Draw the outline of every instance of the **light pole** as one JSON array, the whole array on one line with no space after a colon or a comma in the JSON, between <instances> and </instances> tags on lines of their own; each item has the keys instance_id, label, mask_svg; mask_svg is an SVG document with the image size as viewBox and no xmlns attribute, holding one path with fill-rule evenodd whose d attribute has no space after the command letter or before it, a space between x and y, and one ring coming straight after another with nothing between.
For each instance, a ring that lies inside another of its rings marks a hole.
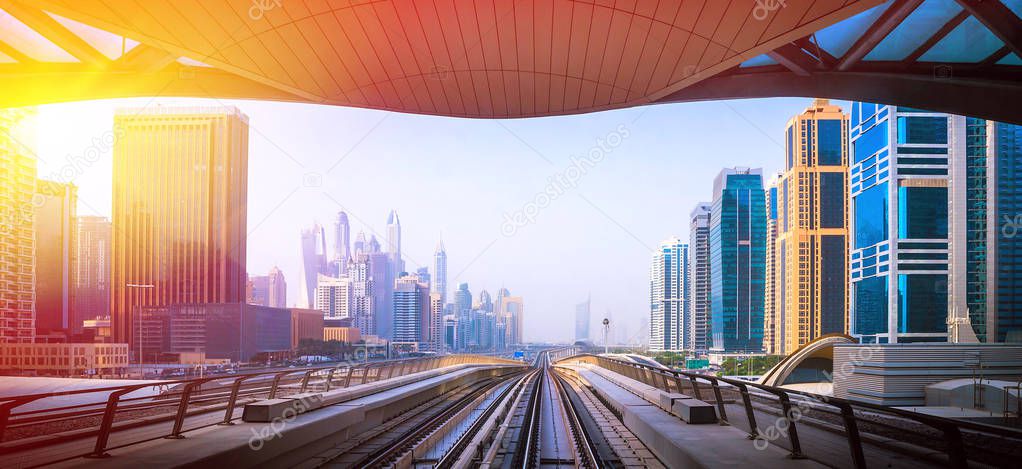
<instances>
[{"instance_id":1,"label":"light pole","mask_svg":"<svg viewBox=\"0 0 1022 469\"><path fill-rule=\"evenodd\" d=\"M608 340L609 326L610 322L608 318L604 318L602 322L604 331L603 330L604 334L605 354L609 354L609 344Z\"/></svg>"},{"instance_id":2,"label":"light pole","mask_svg":"<svg viewBox=\"0 0 1022 469\"><path fill-rule=\"evenodd\" d=\"M144 375L142 355L143 351L142 346L142 338L141 317L138 311L138 304L140 302L137 298L132 304L132 315L135 316L136 327L138 330L138 341L137 345L138 355L138 362L140 377L140 379L144 379ZM143 284L127 283L125 288L132 289L151 289L156 287L152 284Z\"/></svg>"}]
</instances>

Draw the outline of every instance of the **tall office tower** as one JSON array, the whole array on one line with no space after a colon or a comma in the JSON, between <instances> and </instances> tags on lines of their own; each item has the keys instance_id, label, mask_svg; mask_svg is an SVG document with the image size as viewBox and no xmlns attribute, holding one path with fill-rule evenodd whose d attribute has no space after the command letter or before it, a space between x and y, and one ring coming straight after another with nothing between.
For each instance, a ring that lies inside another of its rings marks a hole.
<instances>
[{"instance_id":1,"label":"tall office tower","mask_svg":"<svg viewBox=\"0 0 1022 469\"><path fill-rule=\"evenodd\" d=\"M457 335L457 322L456 317L452 314L443 314L443 328L444 346L446 351L453 351L456 349Z\"/></svg>"},{"instance_id":2,"label":"tall office tower","mask_svg":"<svg viewBox=\"0 0 1022 469\"><path fill-rule=\"evenodd\" d=\"M382 253L381 246L375 235L371 235L369 242L366 245L368 252L377 253Z\"/></svg>"},{"instance_id":3,"label":"tall office tower","mask_svg":"<svg viewBox=\"0 0 1022 469\"><path fill-rule=\"evenodd\" d=\"M455 293L455 314L458 324L458 340L456 344L458 350L467 350L473 342L472 323L471 317L472 301L472 296L467 283L460 283Z\"/></svg>"},{"instance_id":4,"label":"tall office tower","mask_svg":"<svg viewBox=\"0 0 1022 469\"><path fill-rule=\"evenodd\" d=\"M35 278L34 274L35 236L33 201L36 182L36 161L32 147L34 109L0 109L0 251L6 254L0 257L0 343L29 343L34 340L35 328Z\"/></svg>"},{"instance_id":5,"label":"tall office tower","mask_svg":"<svg viewBox=\"0 0 1022 469\"><path fill-rule=\"evenodd\" d=\"M378 304L374 296L374 290L375 286L371 274L371 267L370 254L357 250L349 260L347 271L352 285L350 307L350 315L353 320L353 325L364 335L376 335L375 320L374 305Z\"/></svg>"},{"instance_id":6,"label":"tall office tower","mask_svg":"<svg viewBox=\"0 0 1022 469\"><path fill-rule=\"evenodd\" d=\"M577 304L575 310L575 341L582 341L591 340L590 330L591 318L590 314L591 298L589 296L585 302Z\"/></svg>"},{"instance_id":7,"label":"tall office tower","mask_svg":"<svg viewBox=\"0 0 1022 469\"><path fill-rule=\"evenodd\" d=\"M490 295L487 290L484 289L480 291L477 304L479 310L487 312L494 312L494 305Z\"/></svg>"},{"instance_id":8,"label":"tall office tower","mask_svg":"<svg viewBox=\"0 0 1022 469\"><path fill-rule=\"evenodd\" d=\"M505 315L506 333L506 346L516 346L524 343L524 302L522 296L504 296L502 299L504 307L502 309Z\"/></svg>"},{"instance_id":9,"label":"tall office tower","mask_svg":"<svg viewBox=\"0 0 1022 469\"><path fill-rule=\"evenodd\" d=\"M853 102L851 113L851 145L850 182L851 204L850 231L853 235L850 253L851 308L850 333L864 343L882 343L948 341L948 178L949 158L953 160L948 143L948 115L902 107Z\"/></svg>"},{"instance_id":10,"label":"tall office tower","mask_svg":"<svg viewBox=\"0 0 1022 469\"><path fill-rule=\"evenodd\" d=\"M440 294L444 304L446 304L447 298L446 294L447 284L447 256L443 242L441 237L436 247L434 255L434 276L432 280L432 291Z\"/></svg>"},{"instance_id":11,"label":"tall office tower","mask_svg":"<svg viewBox=\"0 0 1022 469\"><path fill-rule=\"evenodd\" d=\"M35 296L36 300L35 325L37 336L49 333L66 333L81 327L80 321L76 328L73 310L74 304L75 268L77 256L76 223L77 188L73 185L39 179L36 184L36 196L34 200L35 220Z\"/></svg>"},{"instance_id":12,"label":"tall office tower","mask_svg":"<svg viewBox=\"0 0 1022 469\"><path fill-rule=\"evenodd\" d=\"M951 153L949 191L951 195L950 217L949 306L950 340L956 342L1022 342L1022 209L1022 126L994 122L981 119L952 116L950 130Z\"/></svg>"},{"instance_id":13,"label":"tall office tower","mask_svg":"<svg viewBox=\"0 0 1022 469\"><path fill-rule=\"evenodd\" d=\"M687 336L684 325L688 322L688 303L685 295L688 290L688 246L675 236L660 243L658 251L653 255L650 273L650 307L649 350L654 351L669 351L678 352L689 349L692 340L686 340Z\"/></svg>"},{"instance_id":14,"label":"tall office tower","mask_svg":"<svg viewBox=\"0 0 1022 469\"><path fill-rule=\"evenodd\" d=\"M767 239L764 305L764 334L763 347L766 354L784 355L783 336L783 325L784 315L779 311L776 285L781 277L787 273L778 268L778 262L775 246L778 234L778 209L779 201L778 188L783 172L771 177L767 183L765 202L767 218L766 226L767 232Z\"/></svg>"},{"instance_id":15,"label":"tall office tower","mask_svg":"<svg viewBox=\"0 0 1022 469\"><path fill-rule=\"evenodd\" d=\"M427 267L420 267L416 269L415 275L423 282L431 284L431 276Z\"/></svg>"},{"instance_id":16,"label":"tall office tower","mask_svg":"<svg viewBox=\"0 0 1022 469\"><path fill-rule=\"evenodd\" d=\"M688 296L691 321L687 326L693 339L692 348L694 353L700 355L706 354L712 344L711 331L711 275L709 234L712 209L712 204L707 202L699 202L690 213L689 271L689 291Z\"/></svg>"},{"instance_id":17,"label":"tall office tower","mask_svg":"<svg viewBox=\"0 0 1022 469\"><path fill-rule=\"evenodd\" d=\"M392 340L393 322L393 301L394 281L390 275L390 265L389 258L386 253L378 251L371 251L366 255L369 267L368 272L372 287L371 291L373 310L373 325L376 335L387 340Z\"/></svg>"},{"instance_id":18,"label":"tall office tower","mask_svg":"<svg viewBox=\"0 0 1022 469\"><path fill-rule=\"evenodd\" d=\"M401 227L398 215L393 209L388 216L386 237L387 247L386 251L390 257L393 271L396 275L404 271L405 267L401 256Z\"/></svg>"},{"instance_id":19,"label":"tall office tower","mask_svg":"<svg viewBox=\"0 0 1022 469\"><path fill-rule=\"evenodd\" d=\"M324 275L320 275L317 279L317 284L314 309L322 311L325 319L345 319L351 317L351 303L353 296L353 287L351 279L347 277L332 277Z\"/></svg>"},{"instance_id":20,"label":"tall office tower","mask_svg":"<svg viewBox=\"0 0 1022 469\"><path fill-rule=\"evenodd\" d=\"M789 353L822 335L848 332L848 279L846 274L848 263L848 117L840 107L818 98L803 113L792 118L788 123L786 133L786 165L778 184L777 233L774 245L776 289L774 301L777 314L782 317L783 342L778 353Z\"/></svg>"},{"instance_id":21,"label":"tall office tower","mask_svg":"<svg viewBox=\"0 0 1022 469\"><path fill-rule=\"evenodd\" d=\"M332 275L337 276L345 275L348 262L351 256L350 245L350 227L347 214L343 211L337 213L337 217L334 226L334 255L332 263Z\"/></svg>"},{"instance_id":22,"label":"tall office tower","mask_svg":"<svg viewBox=\"0 0 1022 469\"><path fill-rule=\"evenodd\" d=\"M442 295L436 291L429 294L429 311L428 322L424 324L422 341L428 344L428 350L439 353L443 351L444 338L443 311L444 304L442 300Z\"/></svg>"},{"instance_id":23,"label":"tall office tower","mask_svg":"<svg viewBox=\"0 0 1022 469\"><path fill-rule=\"evenodd\" d=\"M506 306L505 299L509 297L510 293L507 288L501 287L497 292L495 303L496 328L495 333L495 344L496 350L501 351L507 350L510 345L508 341L511 329L508 316L505 311Z\"/></svg>"},{"instance_id":24,"label":"tall office tower","mask_svg":"<svg viewBox=\"0 0 1022 469\"><path fill-rule=\"evenodd\" d=\"M246 298L248 118L235 107L202 108L157 108L117 111L114 128L120 133L113 150L113 253L111 305L114 341L134 343L132 312L145 307L185 303L243 303ZM152 289L131 286L152 284Z\"/></svg>"},{"instance_id":25,"label":"tall office tower","mask_svg":"<svg viewBox=\"0 0 1022 469\"><path fill-rule=\"evenodd\" d=\"M325 229L317 223L309 228L301 230L301 252L302 260L301 283L304 290L298 302L298 306L302 308L311 308L315 303L315 292L317 284L317 280L320 275L331 275L331 270L327 258Z\"/></svg>"},{"instance_id":26,"label":"tall office tower","mask_svg":"<svg viewBox=\"0 0 1022 469\"><path fill-rule=\"evenodd\" d=\"M75 300L73 333L81 332L81 321L109 316L111 251L111 224L109 218L92 216L78 216L77 221L77 258L75 270Z\"/></svg>"},{"instance_id":27,"label":"tall office tower","mask_svg":"<svg viewBox=\"0 0 1022 469\"><path fill-rule=\"evenodd\" d=\"M423 327L428 325L431 310L429 284L420 281L416 275L404 275L396 280L393 291L393 343L414 343L419 344L423 342Z\"/></svg>"},{"instance_id":28,"label":"tall office tower","mask_svg":"<svg viewBox=\"0 0 1022 469\"><path fill-rule=\"evenodd\" d=\"M270 271L268 275L268 302L267 306L277 308L287 308L287 284L283 273L278 267L274 266Z\"/></svg>"},{"instance_id":29,"label":"tall office tower","mask_svg":"<svg viewBox=\"0 0 1022 469\"><path fill-rule=\"evenodd\" d=\"M359 231L353 244L353 250L352 252L356 254L362 252L368 252L367 242L363 231Z\"/></svg>"},{"instance_id":30,"label":"tall office tower","mask_svg":"<svg viewBox=\"0 0 1022 469\"><path fill-rule=\"evenodd\" d=\"M712 336L713 340L711 351L721 353L762 353L766 238L766 219L763 183L760 169L738 168L726 168L714 179L714 195L710 227L711 301Z\"/></svg>"}]
</instances>

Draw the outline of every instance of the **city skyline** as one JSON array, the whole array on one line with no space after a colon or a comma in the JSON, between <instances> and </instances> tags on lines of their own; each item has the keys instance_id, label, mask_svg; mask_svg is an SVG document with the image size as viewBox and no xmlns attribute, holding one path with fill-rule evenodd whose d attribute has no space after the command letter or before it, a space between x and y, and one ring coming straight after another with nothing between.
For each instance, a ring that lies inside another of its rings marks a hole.
<instances>
[{"instance_id":1,"label":"city skyline","mask_svg":"<svg viewBox=\"0 0 1022 469\"><path fill-rule=\"evenodd\" d=\"M361 110L236 101L218 103L238 105L251 117L249 275L262 275L275 265L288 277L288 305L301 298L299 230L318 222L328 234L325 245L332 246L333 223L340 210L349 214L351 239L360 231L386 244L386 218L392 208L401 214L405 271L432 265L438 231L442 232L448 256L448 286L464 282L495 292L503 283L530 300L532 314L542 314L546 322L527 325L525 335L536 340L572 340L574 305L593 289L593 322L609 314L628 331L639 331L648 319L648 269L632 260L653 248L667 233L688 238L687 207L704 198L716 169L687 164L691 159L676 156L703 154L715 146L695 137L696 133L726 141L725 132L745 136L713 151L729 154L726 161L736 166L753 165L774 169L782 162L783 146L778 145L785 121L812 101L807 99L776 99L738 102L675 105L528 121L493 121L451 120ZM96 159L80 161L110 126L77 124L66 140L39 142L39 177L58 172L73 160L73 182L79 185L80 215L101 214L110 189L104 187L105 160L110 157L100 140ZM327 128L326 115L345 119L356 130L339 138L340 167L352 166L350 172L338 175L303 170L290 160L303 138L276 136L277 132L305 134L272 112L282 110L293 114L321 116L312 127ZM591 149L609 150L594 167L579 163L584 173L558 197L509 237L502 233L505 215L518 212L557 179L578 176L571 161ZM150 101L122 100L39 107L39 129L65 127L84 113L106 112L129 105L144 106ZM441 150L424 157L388 157L392 134L403 131ZM620 247L608 254L628 268L620 281L610 281L593 270L600 265L585 255L586 250L605 250L612 245ZM463 127L476 132L467 145L454 138L438 138L435 128ZM466 189L439 199L416 188L452 184L456 178ZM643 179L666 180L687 180L682 189L656 194ZM560 258L584 265L567 278L555 278L550 271ZM644 199L672 201L681 207L673 218L654 215L663 206L643 203ZM544 120L563 128L572 145L543 136ZM716 126L707 126L696 117L709 109L732 116ZM490 149L495 156L480 160L471 149L489 145L486 140L499 139L507 149ZM436 211L442 200L455 200L473 210ZM607 240L585 239L586 226L597 226L608 234ZM688 122L692 133L663 130L667 122ZM609 136L623 123L632 136L618 142ZM392 178L358 176L367 168L371 174L395 172ZM164 105L182 105L202 100L157 100ZM286 190L281 183L286 173L298 182ZM604 189L617 185L634 194L621 200L622 191ZM341 196L346 188L365 195ZM422 164L432 158L451 165ZM288 141L288 149L276 148L281 141ZM619 144L598 146L600 139ZM638 170L616 171L633 164ZM539 275L521 262L525 258ZM417 201L401 195L415 193ZM394 198L381 195L395 190Z\"/></svg>"}]
</instances>

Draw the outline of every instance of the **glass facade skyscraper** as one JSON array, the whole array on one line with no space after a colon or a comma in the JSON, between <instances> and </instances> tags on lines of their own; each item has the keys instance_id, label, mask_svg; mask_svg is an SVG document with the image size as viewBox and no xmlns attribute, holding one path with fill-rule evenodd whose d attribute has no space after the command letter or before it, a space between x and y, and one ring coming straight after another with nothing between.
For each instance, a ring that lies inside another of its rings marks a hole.
<instances>
[{"instance_id":1,"label":"glass facade skyscraper","mask_svg":"<svg viewBox=\"0 0 1022 469\"><path fill-rule=\"evenodd\" d=\"M694 207L689 216L690 222L689 265L688 269L689 277L688 299L691 322L685 326L689 329L692 338L692 351L697 354L703 354L707 353L712 343L711 332L711 278L709 232L712 204L707 202L700 202Z\"/></svg>"},{"instance_id":2,"label":"glass facade skyscraper","mask_svg":"<svg viewBox=\"0 0 1022 469\"><path fill-rule=\"evenodd\" d=\"M792 118L787 124L785 169L773 189L777 189L776 204L771 205L771 217L776 217L776 241L771 247L774 260L772 280L774 321L766 321L774 336L768 342L772 347L771 353L788 354L822 335L847 332L847 248L848 117L841 108L824 99L817 99L802 113Z\"/></svg>"},{"instance_id":3,"label":"glass facade skyscraper","mask_svg":"<svg viewBox=\"0 0 1022 469\"><path fill-rule=\"evenodd\" d=\"M926 342L947 340L949 234L948 229L949 195L948 191L949 148L949 115L909 108L853 102L851 112L850 135L851 145L850 180L852 245L850 251L851 311L850 332L864 343Z\"/></svg>"},{"instance_id":4,"label":"glass facade skyscraper","mask_svg":"<svg viewBox=\"0 0 1022 469\"><path fill-rule=\"evenodd\" d=\"M731 168L722 170L714 182L714 195L709 234L711 275L712 352L725 353L762 353L765 291L766 225L765 196L761 169Z\"/></svg>"},{"instance_id":5,"label":"glass facade skyscraper","mask_svg":"<svg viewBox=\"0 0 1022 469\"><path fill-rule=\"evenodd\" d=\"M956 157L951 162L950 264L951 272L949 279L951 340L962 342L1022 342L1022 215L1022 126L1001 123L955 115L951 120L951 146Z\"/></svg>"},{"instance_id":6,"label":"glass facade skyscraper","mask_svg":"<svg viewBox=\"0 0 1022 469\"><path fill-rule=\"evenodd\" d=\"M691 336L685 326L689 321L689 304L686 297L688 290L688 246L678 238L671 238L662 242L654 255L651 267L650 300L649 347L651 351L673 351L678 352L691 348Z\"/></svg>"}]
</instances>

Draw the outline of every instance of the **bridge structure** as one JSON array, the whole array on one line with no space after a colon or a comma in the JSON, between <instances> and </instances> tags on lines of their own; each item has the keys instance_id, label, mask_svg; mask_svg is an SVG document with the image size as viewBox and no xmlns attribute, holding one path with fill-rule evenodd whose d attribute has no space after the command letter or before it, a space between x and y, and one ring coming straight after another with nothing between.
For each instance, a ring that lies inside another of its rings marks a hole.
<instances>
[{"instance_id":1,"label":"bridge structure","mask_svg":"<svg viewBox=\"0 0 1022 469\"><path fill-rule=\"evenodd\" d=\"M653 104L719 99L785 96L825 97L868 101L1022 123L1022 102L1022 7L1019 0L639 0L624 1L538 0L441 0L429 3L406 0L187 0L0 0L0 106L8 107L99 98L169 96L254 99L312 103L471 118L516 118L582 113Z\"/></svg>"},{"instance_id":2,"label":"bridge structure","mask_svg":"<svg viewBox=\"0 0 1022 469\"><path fill-rule=\"evenodd\" d=\"M0 461L4 467L458 467L714 467L718 466L795 467L1010 467L1022 445L1022 430L938 417L745 381L674 370L561 348L541 351L531 363L484 356L456 355L163 382L161 393L136 395L146 384L0 398ZM82 403L70 397L91 394L96 399ZM49 400L49 407L31 406Z\"/></svg>"}]
</instances>

